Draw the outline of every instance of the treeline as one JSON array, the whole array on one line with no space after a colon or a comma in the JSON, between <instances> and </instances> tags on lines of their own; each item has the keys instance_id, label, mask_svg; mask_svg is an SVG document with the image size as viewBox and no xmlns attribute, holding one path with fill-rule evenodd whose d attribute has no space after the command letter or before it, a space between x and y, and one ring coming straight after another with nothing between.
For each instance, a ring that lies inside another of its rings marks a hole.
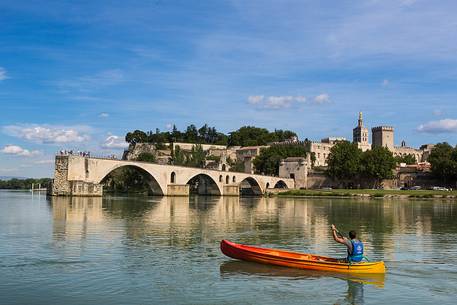
<instances>
[{"instance_id":1,"label":"treeline","mask_svg":"<svg viewBox=\"0 0 457 305\"><path fill-rule=\"evenodd\" d=\"M40 178L36 179L34 178L22 179L12 178L14 179L6 180L0 180L0 189L13 189L17 190L22 189L31 189L32 184L35 184L35 188L38 188L38 184L41 184L42 189L43 188L47 188L51 183L52 179L50 178Z\"/></svg>"},{"instance_id":2,"label":"treeline","mask_svg":"<svg viewBox=\"0 0 457 305\"><path fill-rule=\"evenodd\" d=\"M178 130L174 124L171 131L162 132L158 129L146 132L139 130L127 133L125 139L129 144L142 143L151 143L160 145L164 143L180 142L200 144L210 144L236 146L251 146L266 145L272 142L277 142L286 140L297 135L296 133L288 130L275 130L271 132L264 128L260 128L252 126L245 126L235 131L231 132L227 135L221 132L217 131L215 127L211 127L206 124L199 128L192 124L183 131Z\"/></svg>"}]
</instances>

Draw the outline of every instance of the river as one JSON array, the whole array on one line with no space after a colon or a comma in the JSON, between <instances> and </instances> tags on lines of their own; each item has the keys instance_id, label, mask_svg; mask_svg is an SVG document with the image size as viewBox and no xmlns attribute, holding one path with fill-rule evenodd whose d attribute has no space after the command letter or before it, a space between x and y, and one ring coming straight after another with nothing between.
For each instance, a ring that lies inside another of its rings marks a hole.
<instances>
[{"instance_id":1,"label":"river","mask_svg":"<svg viewBox=\"0 0 457 305\"><path fill-rule=\"evenodd\" d=\"M47 198L43 194L26 192L0 191L0 304L274 304L455 304L457 292L457 202L441 200L332 199L248 198L216 197L117 197L95 198ZM373 260L384 260L388 269L386 276L368 279L268 266L236 261L224 256L219 249L220 239L228 239L236 242L339 257L344 256L344 247L332 241L330 226L333 222L344 232L355 228L365 244L366 254Z\"/></svg>"}]
</instances>

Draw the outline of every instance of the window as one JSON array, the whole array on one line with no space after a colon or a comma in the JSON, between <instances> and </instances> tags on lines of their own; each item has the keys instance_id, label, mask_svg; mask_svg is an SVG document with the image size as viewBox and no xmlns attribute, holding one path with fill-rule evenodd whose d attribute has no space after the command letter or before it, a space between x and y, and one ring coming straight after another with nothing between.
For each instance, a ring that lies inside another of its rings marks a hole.
<instances>
[{"instance_id":1,"label":"window","mask_svg":"<svg viewBox=\"0 0 457 305\"><path fill-rule=\"evenodd\" d=\"M176 176L175 172L172 172L171 175L170 181L171 183L175 183L176 181Z\"/></svg>"}]
</instances>

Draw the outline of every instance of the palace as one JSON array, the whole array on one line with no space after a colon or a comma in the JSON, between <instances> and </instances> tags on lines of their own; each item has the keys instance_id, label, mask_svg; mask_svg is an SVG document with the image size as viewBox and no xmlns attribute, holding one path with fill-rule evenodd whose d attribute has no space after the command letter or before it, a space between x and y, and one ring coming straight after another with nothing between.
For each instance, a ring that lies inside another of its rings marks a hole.
<instances>
[{"instance_id":1,"label":"palace","mask_svg":"<svg viewBox=\"0 0 457 305\"><path fill-rule=\"evenodd\" d=\"M400 146L396 146L394 143L394 128L391 126L379 126L371 128L372 134L372 144L369 143L369 133L368 128L364 126L362 112L359 113L357 126L353 130L353 143L357 144L359 148L363 151L369 150L373 147L381 146L387 148L392 152L394 156L403 156L412 155L415 159L417 163L426 162L433 146L432 144L428 144L422 145L419 149L407 146L405 141L402 141ZM311 148L311 152L315 154L315 166L327 166L327 159L331 149L337 141L346 140L343 138L326 138L318 142L312 142Z\"/></svg>"}]
</instances>

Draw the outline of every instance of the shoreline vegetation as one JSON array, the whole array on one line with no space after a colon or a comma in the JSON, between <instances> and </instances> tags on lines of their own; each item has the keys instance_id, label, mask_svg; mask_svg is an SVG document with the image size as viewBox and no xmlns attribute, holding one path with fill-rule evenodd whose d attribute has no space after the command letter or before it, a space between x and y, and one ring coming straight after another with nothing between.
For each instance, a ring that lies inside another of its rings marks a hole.
<instances>
[{"instance_id":1,"label":"shoreline vegetation","mask_svg":"<svg viewBox=\"0 0 457 305\"><path fill-rule=\"evenodd\" d=\"M276 193L275 195L279 197L340 197L345 198L349 197L372 198L420 198L418 199L436 198L457 199L457 191L419 190L398 190L394 189L390 190L376 189L333 189L329 190L317 189L296 189L292 190L288 190Z\"/></svg>"},{"instance_id":2,"label":"shoreline vegetation","mask_svg":"<svg viewBox=\"0 0 457 305\"><path fill-rule=\"evenodd\" d=\"M4 180L0 180L0 189L7 190L30 190L32 186L32 184L34 184L36 188L40 185L41 188L47 188L50 184L52 180L51 178L28 178L24 179L14 178L10 178L12 179Z\"/></svg>"}]
</instances>

